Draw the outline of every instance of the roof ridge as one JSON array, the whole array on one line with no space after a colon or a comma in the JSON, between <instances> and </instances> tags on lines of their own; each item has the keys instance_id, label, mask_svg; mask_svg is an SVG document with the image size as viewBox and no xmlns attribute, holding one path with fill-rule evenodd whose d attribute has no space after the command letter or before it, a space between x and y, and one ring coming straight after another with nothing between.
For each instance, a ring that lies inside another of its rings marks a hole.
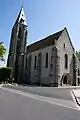
<instances>
[{"instance_id":1,"label":"roof ridge","mask_svg":"<svg viewBox=\"0 0 80 120\"><path fill-rule=\"evenodd\" d=\"M44 38L41 39L37 41L32 43L29 45L27 46L30 46L37 43L42 41L48 38L49 37L53 36L59 33L64 31L64 29L63 29L61 30L60 30L54 33L44 37Z\"/></svg>"},{"instance_id":2,"label":"roof ridge","mask_svg":"<svg viewBox=\"0 0 80 120\"><path fill-rule=\"evenodd\" d=\"M64 30L65 29L61 30L55 33L44 38L31 44L27 46L27 53L30 53L37 50L42 49L49 46L53 45L53 41L56 39L57 41L58 39Z\"/></svg>"}]
</instances>

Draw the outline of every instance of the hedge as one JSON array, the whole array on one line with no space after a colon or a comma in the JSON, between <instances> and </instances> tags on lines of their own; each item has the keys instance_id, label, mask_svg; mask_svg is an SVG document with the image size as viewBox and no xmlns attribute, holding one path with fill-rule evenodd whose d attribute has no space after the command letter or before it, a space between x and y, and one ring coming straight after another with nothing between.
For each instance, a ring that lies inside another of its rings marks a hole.
<instances>
[{"instance_id":1,"label":"hedge","mask_svg":"<svg viewBox=\"0 0 80 120\"><path fill-rule=\"evenodd\" d=\"M4 82L8 80L6 79L10 79L11 73L11 68L7 67L4 67L0 68L0 82Z\"/></svg>"}]
</instances>

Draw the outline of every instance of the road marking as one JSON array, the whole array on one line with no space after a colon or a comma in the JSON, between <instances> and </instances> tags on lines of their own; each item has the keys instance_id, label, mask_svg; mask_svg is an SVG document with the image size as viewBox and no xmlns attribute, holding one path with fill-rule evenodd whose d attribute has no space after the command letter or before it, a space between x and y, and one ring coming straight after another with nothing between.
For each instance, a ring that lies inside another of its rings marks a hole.
<instances>
[{"instance_id":1,"label":"road marking","mask_svg":"<svg viewBox=\"0 0 80 120\"><path fill-rule=\"evenodd\" d=\"M18 91L20 90L15 90L11 88L12 89L8 88L0 87L2 90L14 93L24 96L35 99L36 100L42 101L45 102L59 106L60 106L71 109L78 111L80 111L80 109L75 108L67 105L63 105L63 104L51 101L49 97L43 97L45 96L36 95L28 92Z\"/></svg>"}]
</instances>

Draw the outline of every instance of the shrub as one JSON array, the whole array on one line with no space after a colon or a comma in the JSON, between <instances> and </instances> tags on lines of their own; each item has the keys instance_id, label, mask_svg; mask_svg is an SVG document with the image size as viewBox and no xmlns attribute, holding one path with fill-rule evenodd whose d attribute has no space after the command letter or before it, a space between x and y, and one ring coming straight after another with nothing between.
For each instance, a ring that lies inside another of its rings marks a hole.
<instances>
[{"instance_id":1,"label":"shrub","mask_svg":"<svg viewBox=\"0 0 80 120\"><path fill-rule=\"evenodd\" d=\"M11 68L7 67L4 67L0 68L0 82L4 82L8 80L6 79L10 79L11 73Z\"/></svg>"}]
</instances>

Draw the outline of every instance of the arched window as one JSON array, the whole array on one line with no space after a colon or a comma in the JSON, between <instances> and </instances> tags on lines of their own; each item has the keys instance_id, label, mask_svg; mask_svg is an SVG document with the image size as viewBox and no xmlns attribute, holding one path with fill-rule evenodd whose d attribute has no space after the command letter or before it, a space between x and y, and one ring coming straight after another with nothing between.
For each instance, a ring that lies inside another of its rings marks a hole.
<instances>
[{"instance_id":1,"label":"arched window","mask_svg":"<svg viewBox=\"0 0 80 120\"><path fill-rule=\"evenodd\" d=\"M65 47L65 42L63 45L64 49Z\"/></svg>"},{"instance_id":2,"label":"arched window","mask_svg":"<svg viewBox=\"0 0 80 120\"><path fill-rule=\"evenodd\" d=\"M27 56L26 58L26 70L27 68Z\"/></svg>"},{"instance_id":3,"label":"arched window","mask_svg":"<svg viewBox=\"0 0 80 120\"><path fill-rule=\"evenodd\" d=\"M46 56L45 67L48 68L48 53L46 53Z\"/></svg>"},{"instance_id":4,"label":"arched window","mask_svg":"<svg viewBox=\"0 0 80 120\"><path fill-rule=\"evenodd\" d=\"M68 55L66 53L64 57L65 61L64 63L66 70L68 67Z\"/></svg>"},{"instance_id":5,"label":"arched window","mask_svg":"<svg viewBox=\"0 0 80 120\"><path fill-rule=\"evenodd\" d=\"M22 37L21 36L21 27L19 27L18 38Z\"/></svg>"},{"instance_id":6,"label":"arched window","mask_svg":"<svg viewBox=\"0 0 80 120\"><path fill-rule=\"evenodd\" d=\"M37 56L35 56L34 67L34 69L36 69L37 61Z\"/></svg>"},{"instance_id":7,"label":"arched window","mask_svg":"<svg viewBox=\"0 0 80 120\"><path fill-rule=\"evenodd\" d=\"M80 75L79 68L78 70L78 77Z\"/></svg>"},{"instance_id":8,"label":"arched window","mask_svg":"<svg viewBox=\"0 0 80 120\"><path fill-rule=\"evenodd\" d=\"M78 82L78 86L80 83L80 79L78 76ZM80 72L78 67L78 75L79 76L80 76Z\"/></svg>"}]
</instances>

